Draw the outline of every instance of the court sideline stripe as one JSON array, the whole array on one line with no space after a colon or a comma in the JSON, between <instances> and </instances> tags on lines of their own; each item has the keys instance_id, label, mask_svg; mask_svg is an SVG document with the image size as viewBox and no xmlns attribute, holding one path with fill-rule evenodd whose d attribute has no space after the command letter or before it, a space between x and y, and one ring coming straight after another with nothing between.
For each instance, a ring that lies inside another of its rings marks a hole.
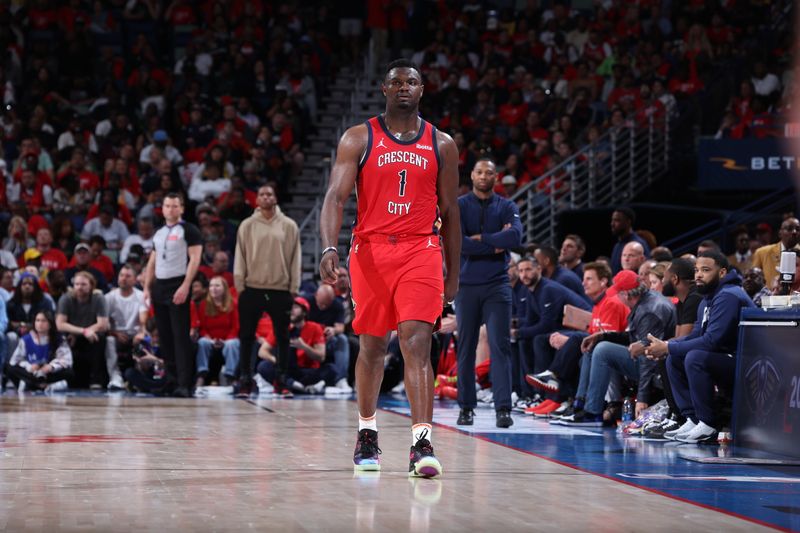
<instances>
[{"instance_id":1,"label":"court sideline stripe","mask_svg":"<svg viewBox=\"0 0 800 533\"><path fill-rule=\"evenodd\" d=\"M276 412L272 409L268 407L261 405L260 405L253 400L251 399L245 399L245 402L261 409L270 413L274 413Z\"/></svg>"},{"instance_id":2,"label":"court sideline stripe","mask_svg":"<svg viewBox=\"0 0 800 533\"><path fill-rule=\"evenodd\" d=\"M604 478L612 481L643 490L671 499L720 513L776 530L791 533L795 530L774 524L727 510L667 493L657 489L644 486L608 475L588 470L582 467L507 444L495 441L488 437L467 432L458 429L438 422L432 422L433 425L465 436L470 437L542 459L546 461L566 467L588 474ZM410 419L410 416L387 409L378 407L382 411Z\"/></svg>"}]
</instances>

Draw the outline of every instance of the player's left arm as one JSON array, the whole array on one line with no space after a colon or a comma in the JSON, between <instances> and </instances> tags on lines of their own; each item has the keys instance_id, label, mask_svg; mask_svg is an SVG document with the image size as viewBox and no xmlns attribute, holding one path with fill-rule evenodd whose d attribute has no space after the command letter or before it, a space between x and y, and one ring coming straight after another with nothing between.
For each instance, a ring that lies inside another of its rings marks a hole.
<instances>
[{"instance_id":1,"label":"player's left arm","mask_svg":"<svg viewBox=\"0 0 800 533\"><path fill-rule=\"evenodd\" d=\"M437 179L438 206L442 222L442 232L445 264L446 270L444 288L444 301L448 302L454 300L458 287L458 281L460 269L461 247L461 234L460 211L457 201L458 179L458 150L451 136L437 130L437 145L439 150L441 162Z\"/></svg>"}]
</instances>

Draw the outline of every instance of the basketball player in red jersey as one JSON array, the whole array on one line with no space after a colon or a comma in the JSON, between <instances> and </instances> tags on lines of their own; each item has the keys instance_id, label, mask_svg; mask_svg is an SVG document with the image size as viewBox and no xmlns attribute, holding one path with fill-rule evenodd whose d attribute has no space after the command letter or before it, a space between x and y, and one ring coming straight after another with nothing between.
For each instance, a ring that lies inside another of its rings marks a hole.
<instances>
[{"instance_id":1,"label":"basketball player in red jersey","mask_svg":"<svg viewBox=\"0 0 800 533\"><path fill-rule=\"evenodd\" d=\"M386 102L385 113L347 130L341 138L322 210L320 230L324 247L320 267L322 281L335 283L339 260L337 244L345 204L356 185L358 205L349 258L354 309L353 329L360 337L360 350L356 365L356 383L359 413L359 430L354 457L354 467L358 470L380 470L376 418L377 403L390 333L397 330L405 364L405 387L411 407L412 437L409 476L435 477L443 473L432 447L433 375L430 359L431 335L444 303L452 301L458 289L461 234L457 198L458 176L458 154L454 140L417 116L423 89L420 71L412 62L400 59L389 64L382 87ZM443 276L443 256L446 268Z\"/></svg>"}]
</instances>

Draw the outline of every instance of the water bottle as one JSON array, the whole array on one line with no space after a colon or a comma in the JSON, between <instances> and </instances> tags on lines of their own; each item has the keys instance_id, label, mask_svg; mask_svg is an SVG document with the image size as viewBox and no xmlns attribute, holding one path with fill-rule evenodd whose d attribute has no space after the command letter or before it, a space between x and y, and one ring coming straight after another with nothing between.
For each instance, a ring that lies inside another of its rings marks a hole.
<instances>
[{"instance_id":1,"label":"water bottle","mask_svg":"<svg viewBox=\"0 0 800 533\"><path fill-rule=\"evenodd\" d=\"M634 411L634 405L633 401L629 396L624 399L622 410L622 426L627 425L633 421Z\"/></svg>"}]
</instances>

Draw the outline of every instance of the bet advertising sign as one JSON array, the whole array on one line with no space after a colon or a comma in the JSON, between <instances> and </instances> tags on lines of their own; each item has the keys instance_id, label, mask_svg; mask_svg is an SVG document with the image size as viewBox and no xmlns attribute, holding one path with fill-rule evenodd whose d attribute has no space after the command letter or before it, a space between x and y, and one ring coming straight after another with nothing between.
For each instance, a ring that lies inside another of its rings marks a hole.
<instances>
[{"instance_id":1,"label":"bet advertising sign","mask_svg":"<svg viewBox=\"0 0 800 533\"><path fill-rule=\"evenodd\" d=\"M792 173L800 170L800 158L791 155L784 149L783 139L769 138L767 139L744 139L740 140L722 139L701 139L698 148L698 185L699 189L720 190L732 189L769 190L783 189L792 185Z\"/></svg>"}]
</instances>

